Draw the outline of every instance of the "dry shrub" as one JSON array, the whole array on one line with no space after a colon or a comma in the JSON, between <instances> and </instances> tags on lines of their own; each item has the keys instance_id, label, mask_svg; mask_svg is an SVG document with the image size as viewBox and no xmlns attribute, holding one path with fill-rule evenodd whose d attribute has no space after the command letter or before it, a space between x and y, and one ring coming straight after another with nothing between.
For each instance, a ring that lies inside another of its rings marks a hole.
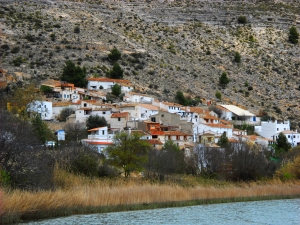
<instances>
[{"instance_id":1,"label":"dry shrub","mask_svg":"<svg viewBox=\"0 0 300 225\"><path fill-rule=\"evenodd\" d=\"M210 199L233 198L244 197L267 196L285 196L290 195L294 196L300 194L300 181L283 182L279 180L269 181L262 183L249 183L227 184L223 186L217 183L216 185L197 185L195 184L189 187L180 186L173 183L166 184L154 183L154 184L139 178L135 179L96 179L79 176L56 169L55 174L55 183L60 187L54 191L45 191L35 192L15 190L8 192L4 192L3 201L3 209L4 215L22 215L29 212L38 212L56 210L74 207L99 206L109 206L137 204L181 201Z\"/></svg>"},{"instance_id":2,"label":"dry shrub","mask_svg":"<svg viewBox=\"0 0 300 225\"><path fill-rule=\"evenodd\" d=\"M296 156L294 160L289 162L281 168L275 172L275 177L279 178L283 180L296 179L300 179L300 156Z\"/></svg>"}]
</instances>

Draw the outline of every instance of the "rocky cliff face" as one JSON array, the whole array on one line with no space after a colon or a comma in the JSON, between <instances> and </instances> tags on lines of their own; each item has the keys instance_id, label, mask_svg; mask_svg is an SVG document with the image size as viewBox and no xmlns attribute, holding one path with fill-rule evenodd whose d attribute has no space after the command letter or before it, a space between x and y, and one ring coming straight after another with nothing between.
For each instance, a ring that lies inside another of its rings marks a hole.
<instances>
[{"instance_id":1,"label":"rocky cliff face","mask_svg":"<svg viewBox=\"0 0 300 225\"><path fill-rule=\"evenodd\" d=\"M137 89L145 93L156 95L159 99L172 100L179 89L192 98L197 97L218 101L214 94L218 91L222 93L222 102L228 104L237 104L248 108L257 113L264 111L279 118L299 121L300 92L299 71L299 44L292 44L288 42L289 27L294 26L300 31L300 4L296 1L251 1L144 1L116 2L95 0L79 1L32 1L0 0L0 27L1 53L2 81L6 79L10 82L35 80L39 82L47 78L59 78L65 61L70 60L87 68L88 76L105 76L106 71L113 66L106 56L115 45L123 54L119 62L124 70L124 78L132 81ZM226 87L219 86L219 78L224 70L228 75L230 82ZM236 51L242 57L240 62L234 58ZM237 20L241 16L246 17L246 23Z\"/></svg>"}]
</instances>

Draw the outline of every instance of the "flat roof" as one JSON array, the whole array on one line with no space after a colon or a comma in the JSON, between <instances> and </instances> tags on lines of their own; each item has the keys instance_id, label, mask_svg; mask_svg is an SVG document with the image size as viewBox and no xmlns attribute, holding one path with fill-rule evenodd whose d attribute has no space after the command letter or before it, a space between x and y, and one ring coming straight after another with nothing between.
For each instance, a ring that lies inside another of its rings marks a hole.
<instances>
[{"instance_id":1,"label":"flat roof","mask_svg":"<svg viewBox=\"0 0 300 225\"><path fill-rule=\"evenodd\" d=\"M224 108L230 111L239 116L255 116L255 115L251 113L247 110L242 109L234 105L220 105Z\"/></svg>"}]
</instances>

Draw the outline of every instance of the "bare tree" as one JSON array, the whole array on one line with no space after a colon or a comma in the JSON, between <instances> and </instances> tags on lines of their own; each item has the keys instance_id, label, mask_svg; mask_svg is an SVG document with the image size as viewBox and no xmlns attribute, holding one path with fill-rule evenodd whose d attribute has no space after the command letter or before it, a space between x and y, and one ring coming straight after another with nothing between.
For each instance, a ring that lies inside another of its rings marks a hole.
<instances>
[{"instance_id":1,"label":"bare tree","mask_svg":"<svg viewBox=\"0 0 300 225\"><path fill-rule=\"evenodd\" d=\"M6 172L10 177L11 185L16 188L35 189L52 188L52 175L54 163L53 159L49 153L45 150L43 146L39 144L39 140L35 134L32 125L27 121L21 120L2 110L0 113L0 155L0 169Z\"/></svg>"}]
</instances>

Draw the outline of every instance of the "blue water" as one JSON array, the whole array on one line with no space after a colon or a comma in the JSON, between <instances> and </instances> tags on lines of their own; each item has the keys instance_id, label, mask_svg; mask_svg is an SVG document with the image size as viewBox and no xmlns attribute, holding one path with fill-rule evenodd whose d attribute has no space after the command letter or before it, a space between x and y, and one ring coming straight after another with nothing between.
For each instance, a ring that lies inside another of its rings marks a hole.
<instances>
[{"instance_id":1,"label":"blue water","mask_svg":"<svg viewBox=\"0 0 300 225\"><path fill-rule=\"evenodd\" d=\"M84 215L76 215L68 217L32 222L28 224L51 225L57 225L64 224L69 225L90 224L88 225L111 224L116 225L120 224L124 225L128 224L133 225L152 225L156 224L177 225L185 224L186 225L198 224L203 225L212 225L216 224L225 225L300 225L300 199L294 199L290 200L283 200L261 201L217 204L173 208L169 208L149 210L96 214Z\"/></svg>"}]
</instances>

